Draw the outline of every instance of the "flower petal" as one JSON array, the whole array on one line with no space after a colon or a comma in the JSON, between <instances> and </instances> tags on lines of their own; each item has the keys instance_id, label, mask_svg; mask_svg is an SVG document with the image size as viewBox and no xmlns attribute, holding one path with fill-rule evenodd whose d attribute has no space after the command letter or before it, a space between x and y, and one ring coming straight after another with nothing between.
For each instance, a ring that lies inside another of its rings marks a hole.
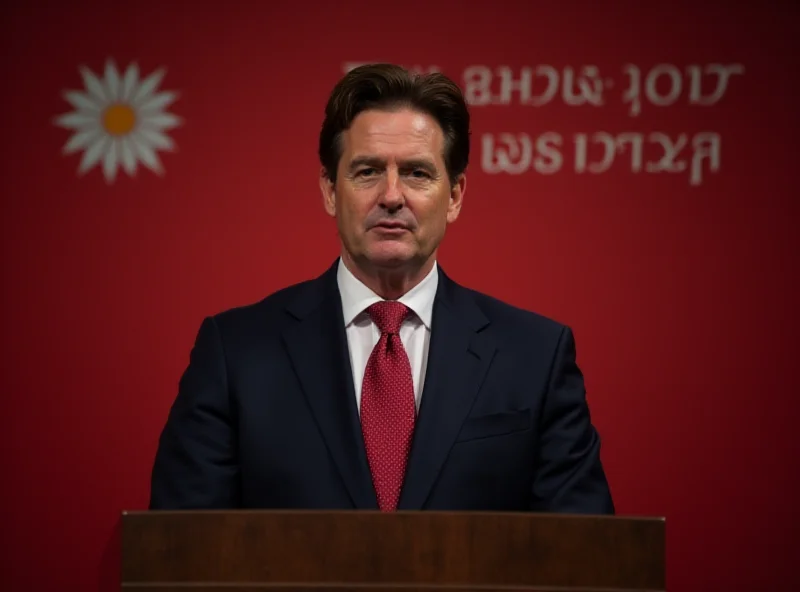
<instances>
[{"instance_id":1,"label":"flower petal","mask_svg":"<svg viewBox=\"0 0 800 592\"><path fill-rule=\"evenodd\" d=\"M118 164L117 153L118 140L111 140L103 160L103 173L106 180L109 183L113 182L115 178Z\"/></svg>"},{"instance_id":2,"label":"flower petal","mask_svg":"<svg viewBox=\"0 0 800 592\"><path fill-rule=\"evenodd\" d=\"M99 123L98 115L94 114L89 114L77 112L73 112L56 117L54 123L60 127L71 129L86 129L92 127L98 127Z\"/></svg>"},{"instance_id":3,"label":"flower petal","mask_svg":"<svg viewBox=\"0 0 800 592\"><path fill-rule=\"evenodd\" d=\"M137 85L139 75L137 63L131 63L129 66L124 76L120 97L121 101L126 102L130 101L132 95Z\"/></svg>"},{"instance_id":4,"label":"flower petal","mask_svg":"<svg viewBox=\"0 0 800 592\"><path fill-rule=\"evenodd\" d=\"M159 150L171 151L175 149L175 145L172 139L159 131L151 129L140 129L137 133L137 141L141 142L145 142L150 146Z\"/></svg>"},{"instance_id":5,"label":"flower petal","mask_svg":"<svg viewBox=\"0 0 800 592\"><path fill-rule=\"evenodd\" d=\"M173 102L179 96L174 92L162 92L150 96L150 98L143 102L138 106L139 111L145 111L149 112L162 110Z\"/></svg>"},{"instance_id":6,"label":"flower petal","mask_svg":"<svg viewBox=\"0 0 800 592\"><path fill-rule=\"evenodd\" d=\"M141 127L145 129L166 130L174 128L182 124L182 120L178 117L169 113L148 114L144 113L140 122Z\"/></svg>"},{"instance_id":7,"label":"flower petal","mask_svg":"<svg viewBox=\"0 0 800 592\"><path fill-rule=\"evenodd\" d=\"M166 71L163 68L156 71L142 81L142 83L131 98L131 102L134 106L138 106L144 102L148 101L150 97L162 79Z\"/></svg>"},{"instance_id":8,"label":"flower petal","mask_svg":"<svg viewBox=\"0 0 800 592\"><path fill-rule=\"evenodd\" d=\"M109 102L103 85L93 72L86 67L81 67L80 69L84 82L86 88L90 94L101 106L105 106Z\"/></svg>"},{"instance_id":9,"label":"flower petal","mask_svg":"<svg viewBox=\"0 0 800 592\"><path fill-rule=\"evenodd\" d=\"M105 72L106 94L110 102L115 102L119 100L121 85L119 74L112 60L108 60L106 66Z\"/></svg>"},{"instance_id":10,"label":"flower petal","mask_svg":"<svg viewBox=\"0 0 800 592\"><path fill-rule=\"evenodd\" d=\"M84 174L94 166L95 166L102 156L104 155L107 144L112 140L106 135L102 135L95 140L95 141L84 154L78 169L78 174Z\"/></svg>"},{"instance_id":11,"label":"flower petal","mask_svg":"<svg viewBox=\"0 0 800 592\"><path fill-rule=\"evenodd\" d=\"M134 176L136 171L136 160L130 140L128 137L123 137L120 144L120 148L119 157L125 170L130 176Z\"/></svg>"},{"instance_id":12,"label":"flower petal","mask_svg":"<svg viewBox=\"0 0 800 592\"><path fill-rule=\"evenodd\" d=\"M93 143L99 137L101 133L99 129L95 128L78 132L72 136L62 149L62 154L71 154L78 151L78 150L85 149Z\"/></svg>"},{"instance_id":13,"label":"flower petal","mask_svg":"<svg viewBox=\"0 0 800 592\"><path fill-rule=\"evenodd\" d=\"M135 150L143 164L158 175L162 175L163 171L160 161L156 153L148 144L146 140L141 141L134 141L133 144Z\"/></svg>"},{"instance_id":14,"label":"flower petal","mask_svg":"<svg viewBox=\"0 0 800 592\"><path fill-rule=\"evenodd\" d=\"M81 92L75 91L66 91L63 95L66 100L78 110L88 112L99 112L101 109L101 105L94 101L91 96Z\"/></svg>"}]
</instances>

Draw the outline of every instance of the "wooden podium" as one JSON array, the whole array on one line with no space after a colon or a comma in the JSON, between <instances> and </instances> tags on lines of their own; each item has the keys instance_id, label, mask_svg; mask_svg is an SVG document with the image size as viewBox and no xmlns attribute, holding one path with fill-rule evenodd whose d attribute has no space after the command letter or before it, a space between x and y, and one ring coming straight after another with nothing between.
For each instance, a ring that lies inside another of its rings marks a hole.
<instances>
[{"instance_id":1,"label":"wooden podium","mask_svg":"<svg viewBox=\"0 0 800 592\"><path fill-rule=\"evenodd\" d=\"M323 511L159 511L155 512L125 512L122 516L122 590L156 592L302 592L364 592L368 591L417 592L520 591L557 592L665 591L665 524L663 519L518 513Z\"/></svg>"}]
</instances>

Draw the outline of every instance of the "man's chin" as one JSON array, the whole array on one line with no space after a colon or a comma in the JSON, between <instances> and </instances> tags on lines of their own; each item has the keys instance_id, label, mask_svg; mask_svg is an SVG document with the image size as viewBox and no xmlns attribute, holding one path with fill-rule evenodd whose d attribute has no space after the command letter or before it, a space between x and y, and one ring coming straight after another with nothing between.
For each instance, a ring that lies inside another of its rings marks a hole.
<instances>
[{"instance_id":1,"label":"man's chin","mask_svg":"<svg viewBox=\"0 0 800 592\"><path fill-rule=\"evenodd\" d=\"M395 268L402 267L409 264L415 260L415 253L407 245L401 244L387 244L375 245L367 254L367 258L374 267L389 268Z\"/></svg>"}]
</instances>

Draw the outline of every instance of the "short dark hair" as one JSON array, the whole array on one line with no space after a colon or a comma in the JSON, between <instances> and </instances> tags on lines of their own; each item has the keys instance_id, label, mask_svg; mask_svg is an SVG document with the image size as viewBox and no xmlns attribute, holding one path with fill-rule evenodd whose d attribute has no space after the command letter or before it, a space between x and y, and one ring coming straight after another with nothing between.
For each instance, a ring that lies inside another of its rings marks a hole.
<instances>
[{"instance_id":1,"label":"short dark hair","mask_svg":"<svg viewBox=\"0 0 800 592\"><path fill-rule=\"evenodd\" d=\"M338 165L342 154L341 136L343 131L347 130L360 112L370 109L390 110L405 107L428 114L437 121L443 132L445 140L444 160L451 183L465 171L468 163L470 143L470 115L460 87L449 78L440 73L416 74L394 64L379 63L359 66L349 71L335 86L325 107L325 116L319 138L319 158L327 176L332 182L336 181Z\"/></svg>"}]
</instances>

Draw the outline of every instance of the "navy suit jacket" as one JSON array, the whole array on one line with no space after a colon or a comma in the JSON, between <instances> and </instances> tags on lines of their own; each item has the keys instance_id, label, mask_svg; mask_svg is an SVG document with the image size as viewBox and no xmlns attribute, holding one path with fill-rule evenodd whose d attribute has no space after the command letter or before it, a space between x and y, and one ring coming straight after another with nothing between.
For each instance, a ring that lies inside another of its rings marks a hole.
<instances>
[{"instance_id":1,"label":"navy suit jacket","mask_svg":"<svg viewBox=\"0 0 800 592\"><path fill-rule=\"evenodd\" d=\"M203 320L158 445L152 475L150 509L293 509L378 509L361 433L336 275L337 262L320 277L283 289L252 305L235 308ZM572 332L568 327L455 284L441 269L434 307L426 377L399 509L413 510L535 511L610 515L615 511L600 458L600 439L591 422Z\"/></svg>"}]
</instances>

